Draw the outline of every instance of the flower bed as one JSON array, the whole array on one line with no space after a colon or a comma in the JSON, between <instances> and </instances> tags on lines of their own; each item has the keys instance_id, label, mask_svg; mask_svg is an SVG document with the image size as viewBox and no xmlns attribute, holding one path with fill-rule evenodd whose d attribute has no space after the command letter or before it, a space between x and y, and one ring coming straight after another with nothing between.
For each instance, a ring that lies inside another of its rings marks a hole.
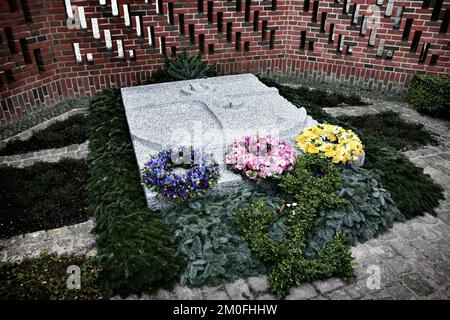
<instances>
[{"instance_id":1,"label":"flower bed","mask_svg":"<svg viewBox=\"0 0 450 320\"><path fill-rule=\"evenodd\" d=\"M103 299L103 295L99 286L98 279L100 270L98 263L94 257L89 257L85 258L66 255L59 256L55 254L41 254L38 258L30 259L26 259L19 264L9 263L0 263L0 278L2 281L0 288L0 300L7 300L86 300ZM80 275L82 280L80 289L72 290L67 287L68 274L67 273L68 267L73 265L80 266Z\"/></svg>"},{"instance_id":2,"label":"flower bed","mask_svg":"<svg viewBox=\"0 0 450 320\"><path fill-rule=\"evenodd\" d=\"M19 234L60 227L87 221L88 215L85 210L86 202L87 167L85 161L65 159L57 163L48 163L40 162L22 169L5 166L0 167L0 202L2 206L0 217L0 238L7 238Z\"/></svg>"}]
</instances>

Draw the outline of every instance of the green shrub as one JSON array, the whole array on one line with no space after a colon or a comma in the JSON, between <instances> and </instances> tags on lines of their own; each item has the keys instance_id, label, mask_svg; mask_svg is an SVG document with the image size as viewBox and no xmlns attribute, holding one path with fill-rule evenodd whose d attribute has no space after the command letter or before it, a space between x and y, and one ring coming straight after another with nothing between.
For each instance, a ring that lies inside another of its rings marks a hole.
<instances>
[{"instance_id":1,"label":"green shrub","mask_svg":"<svg viewBox=\"0 0 450 320\"><path fill-rule=\"evenodd\" d=\"M364 242L372 238L377 236L391 227L396 220L404 220L403 216L395 205L390 195L380 184L377 175L370 171L356 167L352 167L343 170L340 174L342 186L338 193L339 197L344 200L341 206L334 210L330 210L320 211L310 233L309 247L308 252L312 255L333 240L336 233L342 232L353 246L358 242Z\"/></svg>"},{"instance_id":2,"label":"green shrub","mask_svg":"<svg viewBox=\"0 0 450 320\"><path fill-rule=\"evenodd\" d=\"M278 186L287 196L287 201L292 202L296 202L300 204L306 203L316 208L320 207L325 209L328 208L334 208L341 204L341 199L336 195L334 195L334 191L340 187L341 183L338 167L331 164L331 161L327 158L311 154L305 154L298 157L294 166L294 170L285 175L282 175L278 178L279 182Z\"/></svg>"},{"instance_id":3,"label":"green shrub","mask_svg":"<svg viewBox=\"0 0 450 320\"><path fill-rule=\"evenodd\" d=\"M47 149L61 148L73 144L79 144L85 142L87 139L87 116L83 115L75 115L63 121L59 121L52 124L44 130L35 131L33 135L28 139L24 141L18 140L14 140L7 143L4 147L0 149L0 156L18 154L32 152Z\"/></svg>"},{"instance_id":4,"label":"green shrub","mask_svg":"<svg viewBox=\"0 0 450 320\"><path fill-rule=\"evenodd\" d=\"M208 65L208 63L201 60L201 56L188 56L187 52L184 50L182 54L173 59L166 57L165 64L165 68L158 71L149 82L162 82L186 80L195 79L205 78L217 75L217 65Z\"/></svg>"},{"instance_id":5,"label":"green shrub","mask_svg":"<svg viewBox=\"0 0 450 320\"><path fill-rule=\"evenodd\" d=\"M243 277L256 276L266 272L266 268L251 252L246 244L236 231L233 222L235 213L240 209L247 207L250 201L254 198L264 197L265 201L274 209L277 199L267 194L250 188L243 191L236 192L226 196L217 196L209 195L205 198L191 202L186 206L163 211L162 214L166 222L172 226L175 241L179 244L177 254L184 257L188 262L187 267L181 277L181 284L197 286L205 285L216 286L223 282L229 282Z\"/></svg>"},{"instance_id":6,"label":"green shrub","mask_svg":"<svg viewBox=\"0 0 450 320\"><path fill-rule=\"evenodd\" d=\"M179 271L179 261L175 257L175 246L170 244L171 236L169 228L161 219L160 215L147 208L144 193L129 134L127 123L119 90L108 90L97 95L90 103L89 131L90 151L88 161L89 170L88 191L88 213L95 217L96 224L94 230L98 251L98 256L101 268L100 282L107 294L117 293L121 295L151 291L163 286L170 286Z\"/></svg>"},{"instance_id":7,"label":"green shrub","mask_svg":"<svg viewBox=\"0 0 450 320\"><path fill-rule=\"evenodd\" d=\"M103 299L103 294L98 286L98 277L100 268L95 258L91 257L85 258L66 255L59 256L55 254L47 254L45 253L36 258L28 258L19 263L0 263L0 277L1 281L0 292L0 300L19 300L23 299L30 300L93 300ZM80 266L80 275L81 285L80 289L71 290L67 288L67 282L69 275L66 269L72 265Z\"/></svg>"},{"instance_id":8,"label":"green shrub","mask_svg":"<svg viewBox=\"0 0 450 320\"><path fill-rule=\"evenodd\" d=\"M411 104L420 112L435 116L450 118L450 76L444 76L432 75L416 74L413 78L409 86L408 93L408 98Z\"/></svg>"},{"instance_id":9,"label":"green shrub","mask_svg":"<svg viewBox=\"0 0 450 320\"><path fill-rule=\"evenodd\" d=\"M422 146L432 144L437 144L437 142L429 131L425 130L423 123L410 123L405 121L401 118L399 113L391 111L381 113L358 116L347 116L339 117L339 119L357 128L365 135L376 136L381 142L398 150L412 149L416 149Z\"/></svg>"},{"instance_id":10,"label":"green shrub","mask_svg":"<svg viewBox=\"0 0 450 320\"><path fill-rule=\"evenodd\" d=\"M439 205L439 200L444 199L443 191L442 187L433 182L430 176L424 173L422 168L415 166L407 157L385 143L376 136L369 133L363 134L361 131L347 123L333 117L324 111L318 106L312 102L302 100L297 93L296 89L280 85L274 81L269 79L261 79L266 85L278 88L281 95L298 107L304 107L310 116L319 122L328 123L341 126L348 129L352 129L360 138L364 144L366 157L365 168L376 170L380 177L381 183L389 192L392 198L403 215L408 219L422 214L426 212L434 213L434 208Z\"/></svg>"},{"instance_id":11,"label":"green shrub","mask_svg":"<svg viewBox=\"0 0 450 320\"><path fill-rule=\"evenodd\" d=\"M346 242L345 236L339 233L312 259L305 257L305 250L307 246L307 235L312 226L318 211L325 209L330 209L338 205L340 200L335 193L340 184L338 169L327 159L309 155L298 156L294 171L281 177L278 187L287 195L289 200L298 201L296 206L286 207L281 213L277 213L263 201L255 201L247 208L240 210L236 215L235 222L252 251L263 261L271 265L271 270L269 281L272 290L279 298L283 298L288 292L291 287L300 285L301 282L323 279L333 276L350 277L354 275L352 257ZM275 231L275 227L282 218L286 229ZM273 236L281 232L281 237Z\"/></svg>"},{"instance_id":12,"label":"green shrub","mask_svg":"<svg viewBox=\"0 0 450 320\"><path fill-rule=\"evenodd\" d=\"M85 209L86 204L87 167L85 161L66 159L56 163L49 163L39 162L31 166L21 169L8 166L0 166L0 201L1 205L0 224L0 238L5 238L24 233L46 229L50 229L87 221L88 217Z\"/></svg>"}]
</instances>

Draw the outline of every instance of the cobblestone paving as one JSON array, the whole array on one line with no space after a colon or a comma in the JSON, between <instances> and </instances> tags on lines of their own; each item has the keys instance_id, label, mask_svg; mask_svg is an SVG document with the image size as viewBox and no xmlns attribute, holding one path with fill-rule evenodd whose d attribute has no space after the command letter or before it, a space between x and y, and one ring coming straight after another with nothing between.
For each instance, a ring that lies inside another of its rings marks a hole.
<instances>
[{"instance_id":1,"label":"cobblestone paving","mask_svg":"<svg viewBox=\"0 0 450 320\"><path fill-rule=\"evenodd\" d=\"M86 142L81 144L74 144L63 148L42 150L37 152L32 152L24 154L5 156L0 156L0 165L7 165L21 168L33 165L36 161L53 162L57 162L64 158L83 159L87 157L89 149L89 144L90 143Z\"/></svg>"}]
</instances>

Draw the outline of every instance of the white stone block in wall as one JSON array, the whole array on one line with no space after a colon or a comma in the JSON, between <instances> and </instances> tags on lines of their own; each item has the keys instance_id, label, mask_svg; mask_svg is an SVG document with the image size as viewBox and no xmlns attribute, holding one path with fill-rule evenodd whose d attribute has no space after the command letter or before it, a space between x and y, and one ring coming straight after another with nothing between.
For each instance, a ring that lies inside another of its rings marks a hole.
<instances>
[{"instance_id":1,"label":"white stone block in wall","mask_svg":"<svg viewBox=\"0 0 450 320\"><path fill-rule=\"evenodd\" d=\"M136 32L139 37L142 36L142 32L141 25L140 17L139 16L135 16L136 28Z\"/></svg>"},{"instance_id":2,"label":"white stone block in wall","mask_svg":"<svg viewBox=\"0 0 450 320\"><path fill-rule=\"evenodd\" d=\"M80 52L80 47L79 43L73 43L74 52L75 54L76 60L78 63L82 63L83 60L82 59L81 50Z\"/></svg>"},{"instance_id":3,"label":"white stone block in wall","mask_svg":"<svg viewBox=\"0 0 450 320\"><path fill-rule=\"evenodd\" d=\"M78 7L77 8L80 23L80 27L83 29L87 29L87 23L85 13L84 7L80 6Z\"/></svg>"},{"instance_id":4,"label":"white stone block in wall","mask_svg":"<svg viewBox=\"0 0 450 320\"><path fill-rule=\"evenodd\" d=\"M107 30L104 30L105 40L106 46L108 50L112 50L113 46L112 44L111 31L109 29L105 29Z\"/></svg>"},{"instance_id":5,"label":"white stone block in wall","mask_svg":"<svg viewBox=\"0 0 450 320\"><path fill-rule=\"evenodd\" d=\"M388 0L387 7L386 5L385 15L386 17L390 17L392 14L394 3L396 1L392 0Z\"/></svg>"},{"instance_id":6,"label":"white stone block in wall","mask_svg":"<svg viewBox=\"0 0 450 320\"><path fill-rule=\"evenodd\" d=\"M123 41L121 40L117 40L116 43L117 43L118 51L118 55L119 59L124 59L124 50Z\"/></svg>"},{"instance_id":7,"label":"white stone block in wall","mask_svg":"<svg viewBox=\"0 0 450 320\"><path fill-rule=\"evenodd\" d=\"M98 19L96 18L92 18L91 20L93 36L97 40L101 38L100 33L98 22Z\"/></svg>"},{"instance_id":8,"label":"white stone block in wall","mask_svg":"<svg viewBox=\"0 0 450 320\"><path fill-rule=\"evenodd\" d=\"M353 16L353 21L351 21L355 24L359 23L358 22L359 15L360 5L358 4L355 5L355 10Z\"/></svg>"},{"instance_id":9,"label":"white stone block in wall","mask_svg":"<svg viewBox=\"0 0 450 320\"><path fill-rule=\"evenodd\" d=\"M373 28L371 32L369 40L369 44L370 46L374 46L376 41L377 29L375 28Z\"/></svg>"},{"instance_id":10,"label":"white stone block in wall","mask_svg":"<svg viewBox=\"0 0 450 320\"><path fill-rule=\"evenodd\" d=\"M71 2L71 0L65 0L65 4L67 16L71 18L74 18Z\"/></svg>"},{"instance_id":11,"label":"white stone block in wall","mask_svg":"<svg viewBox=\"0 0 450 320\"><path fill-rule=\"evenodd\" d=\"M384 49L385 41L384 39L380 39L376 54L379 57L381 57L383 54Z\"/></svg>"},{"instance_id":12,"label":"white stone block in wall","mask_svg":"<svg viewBox=\"0 0 450 320\"><path fill-rule=\"evenodd\" d=\"M129 10L129 8L128 4L124 4L123 7L124 15L124 19L125 25L126 27L130 27L131 25Z\"/></svg>"},{"instance_id":13,"label":"white stone block in wall","mask_svg":"<svg viewBox=\"0 0 450 320\"><path fill-rule=\"evenodd\" d=\"M118 3L117 1L119 0L111 0L112 11L112 15L114 16L118 16L119 14Z\"/></svg>"}]
</instances>

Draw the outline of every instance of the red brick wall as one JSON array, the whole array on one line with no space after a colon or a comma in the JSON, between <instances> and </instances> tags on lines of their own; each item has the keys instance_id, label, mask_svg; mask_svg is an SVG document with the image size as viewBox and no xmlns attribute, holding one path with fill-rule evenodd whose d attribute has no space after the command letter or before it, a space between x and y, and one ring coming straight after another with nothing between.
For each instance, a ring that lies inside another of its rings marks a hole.
<instances>
[{"instance_id":1,"label":"red brick wall","mask_svg":"<svg viewBox=\"0 0 450 320\"><path fill-rule=\"evenodd\" d=\"M0 124L10 123L39 108L52 105L65 98L86 96L107 88L140 84L163 65L164 57L161 53L160 39L165 39L165 54L170 57L175 49L177 54L184 49L191 53L197 53L203 48L204 58L219 65L220 72L224 74L245 72L278 74L298 78L312 78L318 80L335 80L360 86L390 90L402 90L415 72L450 74L449 27L450 1L395 1L389 18L384 16L390 0L384 0L380 6L375 6L376 0L353 0L346 6L344 0L324 0L320 1L288 0L252 0L248 11L246 0L203 1L203 12L199 12L199 0L178 1L162 0L162 14L157 12L156 0L118 0L119 16L113 16L111 0L106 1L107 6L100 6L100 0L71 0L72 6L84 7L87 29L68 28L65 0L0 0ZM363 16L370 17L369 24L377 29L373 46L368 44L373 29L365 28L366 32L362 32ZM107 51L104 33L105 28L112 33L113 49ZM97 18L101 37L98 41L94 37L91 18ZM119 59L116 40L122 40L125 50L124 59ZM125 25L124 3L129 5L131 27ZM76 61L73 43L79 43L82 63ZM398 8L404 8L399 26L393 27ZM416 50L410 51L417 31L421 32ZM140 17L142 36L137 35L136 14ZM154 43L150 45L147 27L152 27ZM334 25L334 41L330 42L330 27ZM181 30L180 14L184 16L184 36ZM343 38L341 52L337 51L340 34ZM429 43L427 55L422 54L422 47ZM93 63L88 62L86 54L93 54ZM368 12L369 5L376 9L374 14ZM218 32L220 16L222 21L222 32ZM208 15L208 3L212 3L212 12ZM226 32L229 22L232 26L231 32ZM190 35L190 25L194 25L194 33ZM134 50L134 59L130 57L129 50ZM377 14L381 14L381 20L373 19ZM384 43L383 51L380 47L381 38ZM410 29L407 22L412 22Z\"/></svg>"}]
</instances>

